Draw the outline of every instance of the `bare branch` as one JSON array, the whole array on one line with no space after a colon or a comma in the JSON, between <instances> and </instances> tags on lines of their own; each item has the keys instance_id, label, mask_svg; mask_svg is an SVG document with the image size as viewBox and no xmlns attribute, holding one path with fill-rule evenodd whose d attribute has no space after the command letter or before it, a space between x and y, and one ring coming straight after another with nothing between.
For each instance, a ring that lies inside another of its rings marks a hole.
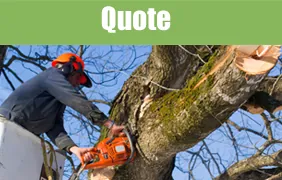
<instances>
[{"instance_id":1,"label":"bare branch","mask_svg":"<svg viewBox=\"0 0 282 180\"><path fill-rule=\"evenodd\" d=\"M206 162L209 160L205 160L200 154L202 151L205 145L203 143L197 152L187 151L189 153L193 155L194 156L195 156L194 162L192 168L192 170L195 165L197 158L199 158L206 169L213 180L214 177L212 173L210 168L209 167Z\"/></svg>"},{"instance_id":2,"label":"bare branch","mask_svg":"<svg viewBox=\"0 0 282 180\"><path fill-rule=\"evenodd\" d=\"M257 135L262 137L267 140L268 140L268 137L262 133L260 133L252 129L244 127L241 127L234 122L230 120L227 120L227 123L231 125L237 129L238 131L242 131L243 130L249 132L250 132Z\"/></svg>"},{"instance_id":3,"label":"bare branch","mask_svg":"<svg viewBox=\"0 0 282 180\"><path fill-rule=\"evenodd\" d=\"M79 120L83 123L87 123L89 125L94 129L97 131L99 131L99 129L98 129L91 123L89 122L91 121L84 121L82 117L80 116L75 115L74 113L68 110L65 111L67 112L75 118Z\"/></svg>"},{"instance_id":4,"label":"bare branch","mask_svg":"<svg viewBox=\"0 0 282 180\"><path fill-rule=\"evenodd\" d=\"M204 140L203 139L203 144L205 147L208 153L212 159L217 168L219 175L221 173L220 168L218 164L210 150L208 146Z\"/></svg>"},{"instance_id":5,"label":"bare branch","mask_svg":"<svg viewBox=\"0 0 282 180\"><path fill-rule=\"evenodd\" d=\"M209 47L207 44L206 47L210 52L211 53L213 53L212 50L213 45L212 47Z\"/></svg>"},{"instance_id":6,"label":"bare branch","mask_svg":"<svg viewBox=\"0 0 282 180\"><path fill-rule=\"evenodd\" d=\"M151 83L165 90L172 91L178 91L181 89L177 89L165 87L153 81L148 78L142 76L134 75L130 75L127 73L123 71L115 70L109 70L109 72L120 72L131 77L141 78L142 79L146 81L146 85L147 84Z\"/></svg>"},{"instance_id":7,"label":"bare branch","mask_svg":"<svg viewBox=\"0 0 282 180\"><path fill-rule=\"evenodd\" d=\"M22 58L32 61L44 60L51 61L51 58L45 55L41 56L39 54L39 56L35 58L36 57L27 56L19 50L20 49L13 46L9 45L8 47L16 51Z\"/></svg>"},{"instance_id":8,"label":"bare branch","mask_svg":"<svg viewBox=\"0 0 282 180\"><path fill-rule=\"evenodd\" d=\"M6 53L8 46L6 45L0 45L0 76L1 74L4 63L4 61L6 54Z\"/></svg>"},{"instance_id":9,"label":"bare branch","mask_svg":"<svg viewBox=\"0 0 282 180\"><path fill-rule=\"evenodd\" d=\"M261 115L263 120L264 120L265 125L268 133L268 140L271 141L273 140L273 135L272 130L270 124L271 124L267 117L265 113L262 113Z\"/></svg>"},{"instance_id":10,"label":"bare branch","mask_svg":"<svg viewBox=\"0 0 282 180\"><path fill-rule=\"evenodd\" d=\"M5 71L2 69L3 74L6 80L14 92L15 88L13 84L8 77Z\"/></svg>"},{"instance_id":11,"label":"bare branch","mask_svg":"<svg viewBox=\"0 0 282 180\"><path fill-rule=\"evenodd\" d=\"M8 67L4 67L11 73L12 73L17 80L22 83L25 82L16 74L17 73Z\"/></svg>"},{"instance_id":12,"label":"bare branch","mask_svg":"<svg viewBox=\"0 0 282 180\"><path fill-rule=\"evenodd\" d=\"M78 54L81 58L84 53L83 48L85 46L81 45L80 44L79 49L79 50Z\"/></svg>"},{"instance_id":13,"label":"bare branch","mask_svg":"<svg viewBox=\"0 0 282 180\"><path fill-rule=\"evenodd\" d=\"M275 88L277 84L282 76L282 74L280 74L275 81L269 94L272 95Z\"/></svg>"},{"instance_id":14,"label":"bare branch","mask_svg":"<svg viewBox=\"0 0 282 180\"><path fill-rule=\"evenodd\" d=\"M230 126L228 122L227 124L226 122L227 128L231 136L232 143L236 154L236 160L239 161L239 155L238 151L237 142L234 136L233 131L232 131Z\"/></svg>"},{"instance_id":15,"label":"bare branch","mask_svg":"<svg viewBox=\"0 0 282 180\"><path fill-rule=\"evenodd\" d=\"M278 143L282 144L282 141L276 140L272 140L270 141L266 141L261 147L256 150L258 150L256 154L252 156L254 156L255 157L261 155L264 151L266 149L270 146L274 144Z\"/></svg>"},{"instance_id":16,"label":"bare branch","mask_svg":"<svg viewBox=\"0 0 282 180\"><path fill-rule=\"evenodd\" d=\"M45 67L41 65L35 61L30 60L17 57L18 56L13 55L8 61L5 65L7 67L11 65L14 60L20 60L22 62L32 64L40 68L42 71L46 70L46 67Z\"/></svg>"},{"instance_id":17,"label":"bare branch","mask_svg":"<svg viewBox=\"0 0 282 180\"><path fill-rule=\"evenodd\" d=\"M201 58L199 54L195 54L189 51L182 46L180 44L179 47L189 54L199 58L201 61L201 62L205 64L206 62Z\"/></svg>"},{"instance_id":18,"label":"bare branch","mask_svg":"<svg viewBox=\"0 0 282 180\"><path fill-rule=\"evenodd\" d=\"M92 102L100 103L110 106L113 104L111 102L103 101L105 100L92 99L93 100L88 100Z\"/></svg>"}]
</instances>

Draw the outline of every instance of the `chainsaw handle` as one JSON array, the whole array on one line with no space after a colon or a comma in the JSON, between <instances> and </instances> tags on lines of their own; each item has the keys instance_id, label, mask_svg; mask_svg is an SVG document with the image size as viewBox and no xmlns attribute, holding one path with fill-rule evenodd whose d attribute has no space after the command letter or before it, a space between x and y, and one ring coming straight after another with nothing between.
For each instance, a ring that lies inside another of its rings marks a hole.
<instances>
[{"instance_id":1,"label":"chainsaw handle","mask_svg":"<svg viewBox=\"0 0 282 180\"><path fill-rule=\"evenodd\" d=\"M80 163L82 167L83 165L84 167L88 164L89 164L90 161L91 163L91 159L89 162L85 162L84 159L84 155L85 157L84 153L81 157ZM97 156L97 151L95 148L91 151L88 152L91 154L94 158L96 154Z\"/></svg>"},{"instance_id":2,"label":"chainsaw handle","mask_svg":"<svg viewBox=\"0 0 282 180\"><path fill-rule=\"evenodd\" d=\"M122 131L126 136L128 139L130 145L131 153L129 157L125 163L123 164L127 164L133 159L135 152L135 150L132 138L129 132L125 127ZM81 166L84 167L92 161L88 162L84 162L84 155L81 156L82 161L81 162ZM90 151L91 155L93 156L97 155L98 151L97 153L97 149L94 148L93 151ZM112 142L115 138L114 136L106 142L107 144Z\"/></svg>"},{"instance_id":3,"label":"chainsaw handle","mask_svg":"<svg viewBox=\"0 0 282 180\"><path fill-rule=\"evenodd\" d=\"M111 143L115 138L114 137L110 137L112 138L110 139L105 143L107 144Z\"/></svg>"}]
</instances>

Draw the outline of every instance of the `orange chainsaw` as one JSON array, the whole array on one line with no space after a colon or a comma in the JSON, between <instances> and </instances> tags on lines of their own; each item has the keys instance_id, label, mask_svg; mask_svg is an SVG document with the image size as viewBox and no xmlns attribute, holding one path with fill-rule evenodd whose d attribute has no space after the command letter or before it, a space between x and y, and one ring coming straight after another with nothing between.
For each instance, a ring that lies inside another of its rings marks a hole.
<instances>
[{"instance_id":1,"label":"orange chainsaw","mask_svg":"<svg viewBox=\"0 0 282 180\"><path fill-rule=\"evenodd\" d=\"M78 177L84 169L94 169L103 168L111 166L124 165L129 163L133 161L136 155L136 153L134 147L133 140L129 132L125 129L123 131L125 135L124 136L112 137L105 138L105 139L98 143L96 147L95 146L91 152L90 152L93 158L93 160L87 163L81 162L81 166L79 171L78 172L73 174L70 179L74 179ZM81 158L84 159L84 157Z\"/></svg>"},{"instance_id":2,"label":"orange chainsaw","mask_svg":"<svg viewBox=\"0 0 282 180\"><path fill-rule=\"evenodd\" d=\"M84 169L91 169L104 168L109 166L122 165L132 162L136 154L134 148L133 142L131 136L128 131L125 129L123 131L125 135L125 136L114 137L110 138L110 137L106 138L97 144L97 146L90 152L93 158L92 162L87 163L86 166L83 161L81 166L85 165Z\"/></svg>"}]
</instances>

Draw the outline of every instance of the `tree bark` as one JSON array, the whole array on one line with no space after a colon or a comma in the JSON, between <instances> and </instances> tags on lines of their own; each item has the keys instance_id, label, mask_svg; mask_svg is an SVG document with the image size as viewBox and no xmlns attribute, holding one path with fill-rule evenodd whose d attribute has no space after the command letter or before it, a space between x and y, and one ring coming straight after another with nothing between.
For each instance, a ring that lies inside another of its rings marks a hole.
<instances>
[{"instance_id":1,"label":"tree bark","mask_svg":"<svg viewBox=\"0 0 282 180\"><path fill-rule=\"evenodd\" d=\"M263 91L269 93L267 94L271 94L271 96L277 100L282 102L282 80L281 76L277 77L269 77L265 78L265 79L261 84L258 90L259 91Z\"/></svg>"},{"instance_id":2,"label":"tree bark","mask_svg":"<svg viewBox=\"0 0 282 180\"><path fill-rule=\"evenodd\" d=\"M282 169L280 168L272 168L270 169L258 169L250 171L247 172L240 175L236 178L233 180L281 180L281 175ZM227 179L230 180L231 180L231 178Z\"/></svg>"},{"instance_id":3,"label":"tree bark","mask_svg":"<svg viewBox=\"0 0 282 180\"><path fill-rule=\"evenodd\" d=\"M8 46L6 45L0 45L0 76L4 65L4 61L6 53Z\"/></svg>"},{"instance_id":4,"label":"tree bark","mask_svg":"<svg viewBox=\"0 0 282 180\"><path fill-rule=\"evenodd\" d=\"M243 109L253 114L261 114L265 110L271 113L273 113L279 110L282 110L282 102L276 99L268 93L263 91L257 91L255 94L248 99L248 102L243 105L242 108Z\"/></svg>"},{"instance_id":5,"label":"tree bark","mask_svg":"<svg viewBox=\"0 0 282 180\"><path fill-rule=\"evenodd\" d=\"M219 127L240 107L253 95L266 75L247 76L234 65L234 61L238 54L231 46L218 46L213 49L213 53L209 53L204 46L184 46L187 52L178 46L154 46L151 54L147 61L134 72L131 77L125 83L121 91L116 97L110 112L113 119L120 123L128 123L133 132L137 138L137 145L138 155L133 163L117 170L114 179L172 179L171 174L176 153L180 152L192 147L206 137L212 132ZM208 62L203 64L195 54L199 54L202 59ZM173 88L179 90L172 90L167 88Z\"/></svg>"},{"instance_id":6,"label":"tree bark","mask_svg":"<svg viewBox=\"0 0 282 180\"><path fill-rule=\"evenodd\" d=\"M277 77L268 77L264 79L260 86L255 94L248 99L248 100L241 108L253 114L260 114L265 110L269 112L270 113L274 113L278 111L282 110L282 82L281 75Z\"/></svg>"},{"instance_id":7,"label":"tree bark","mask_svg":"<svg viewBox=\"0 0 282 180\"><path fill-rule=\"evenodd\" d=\"M245 179L250 179L250 177L254 178L259 176L261 177L257 179L265 179L271 177L271 175L277 174L282 171L280 170L282 169L279 170L276 168L269 170L266 171L261 169L262 167L267 166L281 166L282 155L282 151L277 151L279 152L274 153L271 155L267 156L267 155L263 156L261 155L257 156L253 156L249 158L240 161L229 167L227 171L215 179L218 180L226 180ZM268 174L264 173L268 172ZM246 177L251 176L248 178Z\"/></svg>"}]
</instances>

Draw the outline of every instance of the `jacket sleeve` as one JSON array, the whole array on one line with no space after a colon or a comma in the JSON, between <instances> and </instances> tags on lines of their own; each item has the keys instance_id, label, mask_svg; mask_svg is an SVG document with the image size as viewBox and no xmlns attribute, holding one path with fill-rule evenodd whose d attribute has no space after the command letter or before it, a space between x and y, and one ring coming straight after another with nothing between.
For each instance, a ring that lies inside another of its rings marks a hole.
<instances>
[{"instance_id":1,"label":"jacket sleeve","mask_svg":"<svg viewBox=\"0 0 282 180\"><path fill-rule=\"evenodd\" d=\"M64 107L62 107L60 111L55 122L55 124L53 128L47 132L46 133L47 135L54 144L60 149L65 150L71 154L69 151L69 149L73 146L77 146L73 141L67 134L67 133L64 128L63 113L65 109L65 105Z\"/></svg>"},{"instance_id":2,"label":"jacket sleeve","mask_svg":"<svg viewBox=\"0 0 282 180\"><path fill-rule=\"evenodd\" d=\"M97 125L103 125L104 121L108 119L106 115L102 112L91 102L87 100L87 98L82 95L77 91L75 89L69 82L65 76L63 75L61 71L54 71L54 73L49 74L49 75L45 80L45 81L44 85L46 90L53 96L63 104L70 107L80 113Z\"/></svg>"}]
</instances>

